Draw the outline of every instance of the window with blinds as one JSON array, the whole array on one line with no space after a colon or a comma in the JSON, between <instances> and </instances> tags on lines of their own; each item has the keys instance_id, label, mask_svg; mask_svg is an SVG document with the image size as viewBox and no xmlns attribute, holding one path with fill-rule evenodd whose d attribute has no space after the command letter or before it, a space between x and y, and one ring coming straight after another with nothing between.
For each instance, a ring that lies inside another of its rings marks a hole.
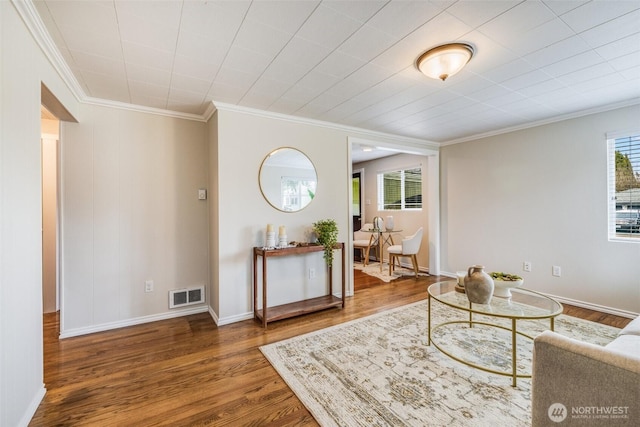
<instances>
[{"instance_id":1,"label":"window with blinds","mask_svg":"<svg viewBox=\"0 0 640 427\"><path fill-rule=\"evenodd\" d=\"M608 221L609 237L615 240L622 239L626 240L631 239L640 242L640 131L629 134L609 136L607 140L608 150L608 175L609 209Z\"/></svg>"},{"instance_id":2,"label":"window with blinds","mask_svg":"<svg viewBox=\"0 0 640 427\"><path fill-rule=\"evenodd\" d=\"M422 208L422 178L421 167L416 167L412 168L383 172L379 173L377 177L378 185L378 210L418 210Z\"/></svg>"},{"instance_id":3,"label":"window with blinds","mask_svg":"<svg viewBox=\"0 0 640 427\"><path fill-rule=\"evenodd\" d=\"M281 179L281 196L282 210L287 211L297 211L308 205L315 195L316 187L316 179L312 178L288 177L284 175Z\"/></svg>"}]
</instances>

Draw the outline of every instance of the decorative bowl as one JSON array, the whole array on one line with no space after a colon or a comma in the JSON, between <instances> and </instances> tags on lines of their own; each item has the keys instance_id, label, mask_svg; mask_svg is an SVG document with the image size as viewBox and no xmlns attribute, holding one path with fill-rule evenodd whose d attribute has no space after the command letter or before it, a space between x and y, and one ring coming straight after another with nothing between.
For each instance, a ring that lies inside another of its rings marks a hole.
<instances>
[{"instance_id":1,"label":"decorative bowl","mask_svg":"<svg viewBox=\"0 0 640 427\"><path fill-rule=\"evenodd\" d=\"M509 298L512 296L511 291L512 287L513 288L519 287L523 285L523 279L515 280L502 280L494 278L494 291L493 295L499 297L505 298Z\"/></svg>"}]
</instances>

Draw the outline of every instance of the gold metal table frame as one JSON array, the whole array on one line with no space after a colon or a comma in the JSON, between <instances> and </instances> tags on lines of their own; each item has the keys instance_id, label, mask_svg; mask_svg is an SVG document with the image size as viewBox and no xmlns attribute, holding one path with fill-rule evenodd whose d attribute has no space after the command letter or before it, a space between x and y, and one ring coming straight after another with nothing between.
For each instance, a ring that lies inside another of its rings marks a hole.
<instances>
[{"instance_id":1,"label":"gold metal table frame","mask_svg":"<svg viewBox=\"0 0 640 427\"><path fill-rule=\"evenodd\" d=\"M490 373L512 377L512 386L516 387L518 378L531 378L531 374L517 373L517 335L533 340L533 337L517 330L517 320L550 319L550 330L554 331L554 320L563 310L562 305L554 299L540 293L524 288L512 290L513 297L522 301L516 303L526 307L526 300L537 305L531 306L531 312L520 314L515 311L506 310L502 305L509 305L509 299L494 297L488 305L470 303L464 294L454 290L456 281L446 281L432 284L428 289L428 345L433 344L440 352L461 363ZM511 361L512 367L511 371L500 371L468 361L446 350L434 340L432 335L435 330L453 324L466 324L471 328L475 325L480 325L502 329L511 332ZM443 322L432 327L432 306L431 302L432 298L441 303L458 310L468 312L468 320L455 320ZM473 320L473 313L493 317L511 319L511 328L497 324Z\"/></svg>"}]
</instances>

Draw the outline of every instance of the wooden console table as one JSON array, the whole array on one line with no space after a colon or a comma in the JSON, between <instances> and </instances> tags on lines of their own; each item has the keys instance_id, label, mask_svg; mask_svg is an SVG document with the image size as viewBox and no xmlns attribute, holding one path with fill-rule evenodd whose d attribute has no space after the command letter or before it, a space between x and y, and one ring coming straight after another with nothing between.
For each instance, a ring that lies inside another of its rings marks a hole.
<instances>
[{"instance_id":1,"label":"wooden console table","mask_svg":"<svg viewBox=\"0 0 640 427\"><path fill-rule=\"evenodd\" d=\"M254 318L262 321L262 326L266 328L268 322L284 319L339 306L344 308L345 302L345 258L344 243L337 243L334 248L342 251L342 270L341 299L333 295L332 267L328 267L329 289L328 294L323 296L272 307L268 307L267 300L268 291L267 270L268 258L273 257L283 257L324 251L324 246L317 245L302 246L278 249L265 249L261 247L254 247L253 254L253 270ZM262 308L258 309L258 257L262 257Z\"/></svg>"}]
</instances>

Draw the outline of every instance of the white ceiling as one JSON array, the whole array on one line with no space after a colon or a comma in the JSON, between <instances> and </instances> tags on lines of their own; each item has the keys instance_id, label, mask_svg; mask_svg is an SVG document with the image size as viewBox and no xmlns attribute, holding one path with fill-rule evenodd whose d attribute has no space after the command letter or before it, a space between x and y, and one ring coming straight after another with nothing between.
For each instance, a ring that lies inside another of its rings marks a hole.
<instances>
[{"instance_id":1,"label":"white ceiling","mask_svg":"<svg viewBox=\"0 0 640 427\"><path fill-rule=\"evenodd\" d=\"M640 102L640 0L570 1L397 0L249 1L170 1L89 0L81 1L46 0L33 2L50 35L86 96L203 116L211 101L291 115L440 143L453 142L564 117ZM429 47L460 40L474 46L477 54L463 71L442 83L419 74L413 62Z\"/></svg>"}]
</instances>

